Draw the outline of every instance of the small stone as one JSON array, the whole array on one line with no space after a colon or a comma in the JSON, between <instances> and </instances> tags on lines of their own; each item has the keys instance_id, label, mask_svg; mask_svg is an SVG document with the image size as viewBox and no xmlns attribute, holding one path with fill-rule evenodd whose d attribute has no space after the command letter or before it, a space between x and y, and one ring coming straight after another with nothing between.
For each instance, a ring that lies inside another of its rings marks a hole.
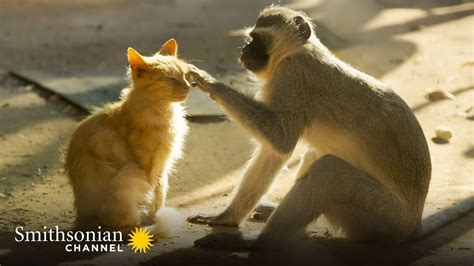
<instances>
[{"instance_id":1,"label":"small stone","mask_svg":"<svg viewBox=\"0 0 474 266\"><path fill-rule=\"evenodd\" d=\"M58 101L60 98L57 94L52 94L54 95L49 96L48 100L54 102Z\"/></svg>"},{"instance_id":2,"label":"small stone","mask_svg":"<svg viewBox=\"0 0 474 266\"><path fill-rule=\"evenodd\" d=\"M452 137L452 132L450 128L446 126L439 126L435 128L436 139L437 138L445 142L445 143L449 142Z\"/></svg>"},{"instance_id":3,"label":"small stone","mask_svg":"<svg viewBox=\"0 0 474 266\"><path fill-rule=\"evenodd\" d=\"M22 90L27 91L32 91L34 87L33 85L26 85L28 86L24 86L22 89Z\"/></svg>"},{"instance_id":4,"label":"small stone","mask_svg":"<svg viewBox=\"0 0 474 266\"><path fill-rule=\"evenodd\" d=\"M455 98L455 97L452 93L442 90L435 90L437 91L432 91L428 93L427 93L425 97L431 101L436 101L445 99L454 100Z\"/></svg>"}]
</instances>

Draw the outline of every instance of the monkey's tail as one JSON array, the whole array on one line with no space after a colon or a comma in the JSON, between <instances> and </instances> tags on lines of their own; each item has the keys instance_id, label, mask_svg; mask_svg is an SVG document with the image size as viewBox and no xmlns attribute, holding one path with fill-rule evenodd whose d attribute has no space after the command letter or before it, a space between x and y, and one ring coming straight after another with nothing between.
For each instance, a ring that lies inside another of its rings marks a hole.
<instances>
[{"instance_id":1,"label":"monkey's tail","mask_svg":"<svg viewBox=\"0 0 474 266\"><path fill-rule=\"evenodd\" d=\"M469 212L474 210L474 196L471 196L452 207L443 210L425 218L422 221L421 229L417 235L417 239L423 238L439 229L443 226L452 222L460 218Z\"/></svg>"},{"instance_id":2,"label":"monkey's tail","mask_svg":"<svg viewBox=\"0 0 474 266\"><path fill-rule=\"evenodd\" d=\"M173 208L163 207L155 215L154 224L147 227L148 231L153 234L155 238L168 238L176 235L180 228L183 223L183 220L178 211Z\"/></svg>"}]
</instances>

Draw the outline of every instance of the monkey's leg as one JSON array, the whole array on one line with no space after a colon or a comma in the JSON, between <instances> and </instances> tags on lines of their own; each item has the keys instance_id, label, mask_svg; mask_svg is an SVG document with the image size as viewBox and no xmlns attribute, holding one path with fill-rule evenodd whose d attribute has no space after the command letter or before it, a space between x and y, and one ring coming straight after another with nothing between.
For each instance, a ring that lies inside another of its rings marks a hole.
<instances>
[{"instance_id":1,"label":"monkey's leg","mask_svg":"<svg viewBox=\"0 0 474 266\"><path fill-rule=\"evenodd\" d=\"M360 240L405 240L414 229L406 226L407 218L407 209L395 195L362 171L336 156L326 155L314 163L309 169L307 173L298 180L271 217L255 244L259 247L283 246L290 239L304 235L307 225L322 214L326 215L330 220L343 228L349 238Z\"/></svg>"},{"instance_id":2,"label":"monkey's leg","mask_svg":"<svg viewBox=\"0 0 474 266\"><path fill-rule=\"evenodd\" d=\"M258 147L243 176L242 180L232 201L223 213L215 217L204 216L200 215L188 218L188 222L216 225L238 226L240 223L258 203L260 199L268 190L287 159L287 156L281 155L263 147Z\"/></svg>"},{"instance_id":3,"label":"monkey's leg","mask_svg":"<svg viewBox=\"0 0 474 266\"><path fill-rule=\"evenodd\" d=\"M276 208L277 204L270 201L270 202L264 198L255 209L255 212L251 216L251 220L261 222L267 221L270 216ZM319 156L315 151L309 148L301 157L295 176L299 178L308 171L309 167L316 161Z\"/></svg>"},{"instance_id":4,"label":"monkey's leg","mask_svg":"<svg viewBox=\"0 0 474 266\"><path fill-rule=\"evenodd\" d=\"M308 149L302 156L300 161L295 175L297 179L301 177L308 172L309 168L313 165L316 160L320 157L319 154L309 147Z\"/></svg>"},{"instance_id":5,"label":"monkey's leg","mask_svg":"<svg viewBox=\"0 0 474 266\"><path fill-rule=\"evenodd\" d=\"M264 196L260 201L253 211L250 216L250 220L254 221L255 222L266 222L272 213L276 208L278 204L268 199Z\"/></svg>"}]
</instances>

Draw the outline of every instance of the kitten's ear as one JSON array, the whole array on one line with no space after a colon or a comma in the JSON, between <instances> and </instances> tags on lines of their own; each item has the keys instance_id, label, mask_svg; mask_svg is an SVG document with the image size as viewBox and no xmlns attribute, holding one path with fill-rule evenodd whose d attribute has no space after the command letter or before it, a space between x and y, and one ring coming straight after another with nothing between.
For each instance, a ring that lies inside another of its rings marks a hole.
<instances>
[{"instance_id":1,"label":"kitten's ear","mask_svg":"<svg viewBox=\"0 0 474 266\"><path fill-rule=\"evenodd\" d=\"M164 44L163 45L159 52L159 53L163 55L167 55L176 56L177 54L178 47L177 43L175 39L170 39Z\"/></svg>"},{"instance_id":2,"label":"kitten's ear","mask_svg":"<svg viewBox=\"0 0 474 266\"><path fill-rule=\"evenodd\" d=\"M145 60L141 54L140 54L134 49L130 47L129 47L127 51L128 56L128 60L129 64L132 69L143 69L147 67L147 64Z\"/></svg>"}]
</instances>

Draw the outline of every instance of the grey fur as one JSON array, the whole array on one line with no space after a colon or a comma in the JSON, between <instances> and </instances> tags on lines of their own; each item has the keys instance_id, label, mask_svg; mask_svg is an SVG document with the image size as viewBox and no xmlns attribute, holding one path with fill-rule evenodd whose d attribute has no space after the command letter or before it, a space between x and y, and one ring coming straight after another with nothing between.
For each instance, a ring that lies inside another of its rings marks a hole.
<instances>
[{"instance_id":1,"label":"grey fur","mask_svg":"<svg viewBox=\"0 0 474 266\"><path fill-rule=\"evenodd\" d=\"M295 28L298 15L311 25L305 14L285 8L272 6L262 11L253 30L263 34L271 34L273 39L278 38L273 45L269 64L266 69L256 74L262 78L263 84L255 100L217 81L203 71L195 69L192 75L201 89L208 92L213 99L224 108L229 117L249 132L259 143L259 156L272 158L273 163L269 164L259 159L252 160L241 184L230 206L220 216L191 218L191 221L215 224L238 225L266 192L274 177L299 141L304 141L310 148L301 163L296 184L270 218L257 243L263 246L278 244L281 240L303 231L307 224L323 213L335 224L343 228L349 238L371 241L400 242L413 238L419 233L423 208L431 177L431 162L427 143L417 119L404 101L393 91L374 78L359 71L338 59L322 45L311 28L311 35L307 41L301 41ZM254 170L265 167L266 171ZM247 191L253 191L249 197ZM268 155L261 155L262 150Z\"/></svg>"}]
</instances>

